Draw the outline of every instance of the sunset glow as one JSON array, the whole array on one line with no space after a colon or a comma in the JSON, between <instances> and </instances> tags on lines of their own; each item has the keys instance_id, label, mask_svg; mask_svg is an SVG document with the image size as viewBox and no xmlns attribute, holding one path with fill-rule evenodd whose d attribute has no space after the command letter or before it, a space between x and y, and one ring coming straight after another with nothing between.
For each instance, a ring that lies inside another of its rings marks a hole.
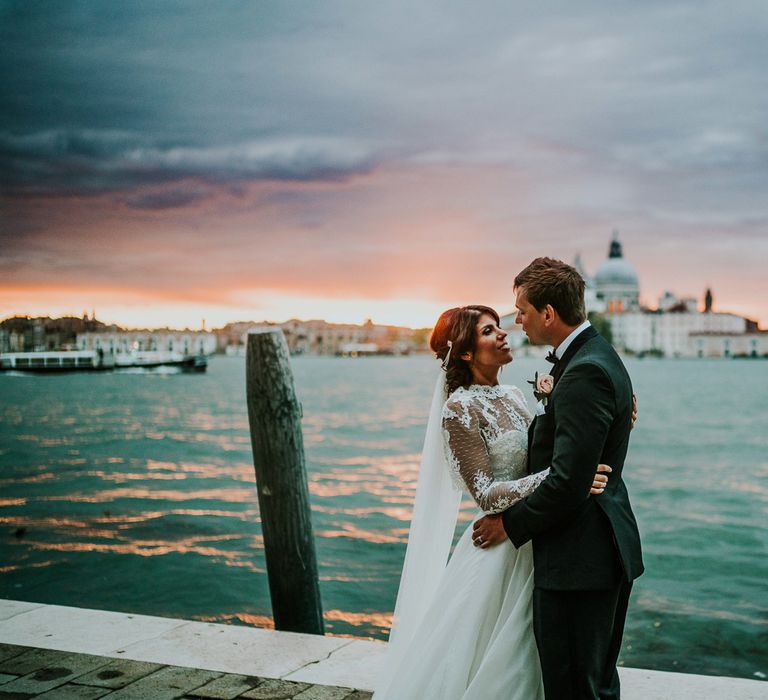
<instances>
[{"instance_id":1,"label":"sunset glow","mask_svg":"<svg viewBox=\"0 0 768 700\"><path fill-rule=\"evenodd\" d=\"M589 273L605 258L613 229L619 230L626 257L639 272L642 300L652 308L663 291L699 298L711 286L717 311L733 311L768 324L768 260L763 77L755 43L767 18L758 8L701 15L696 4L683 2L672 15L659 6L614 6L599 2L575 11L521 13L507 3L451 9L422 4L415 23L407 6L301 7L268 2L187 12L172 4L112 12L96 3L72 2L40 7L9 3L0 7L6 108L0 118L0 317L96 313L100 320L129 327L219 327L231 321L306 319L428 327L449 305L483 303L511 312L513 275L539 254L572 261L579 252Z\"/></svg>"}]
</instances>

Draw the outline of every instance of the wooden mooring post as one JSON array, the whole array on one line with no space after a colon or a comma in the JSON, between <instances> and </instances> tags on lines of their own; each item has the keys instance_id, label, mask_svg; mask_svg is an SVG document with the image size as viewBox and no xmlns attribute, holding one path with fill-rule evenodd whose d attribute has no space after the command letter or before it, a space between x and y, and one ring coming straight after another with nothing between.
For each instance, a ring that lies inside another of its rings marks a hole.
<instances>
[{"instance_id":1,"label":"wooden mooring post","mask_svg":"<svg viewBox=\"0 0 768 700\"><path fill-rule=\"evenodd\" d=\"M252 329L248 336L246 363L246 385L249 422L268 575L275 627L279 630L319 634L324 634L324 629L315 550L311 520L301 425L301 407L296 397L287 344L281 329L272 327Z\"/></svg>"}]
</instances>

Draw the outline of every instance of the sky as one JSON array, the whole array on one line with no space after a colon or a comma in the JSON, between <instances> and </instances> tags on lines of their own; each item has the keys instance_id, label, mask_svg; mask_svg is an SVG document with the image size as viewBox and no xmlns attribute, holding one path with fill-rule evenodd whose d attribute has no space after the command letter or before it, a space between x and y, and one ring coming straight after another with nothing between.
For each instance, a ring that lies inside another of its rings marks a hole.
<instances>
[{"instance_id":1,"label":"sky","mask_svg":"<svg viewBox=\"0 0 768 700\"><path fill-rule=\"evenodd\" d=\"M768 324L768 92L766 85L768 7L765 3L688 1L472 2L147 2L0 0L0 316L81 314L95 309L100 320L131 326L215 327L231 321L295 318L431 326L441 310L458 304L481 303L511 311L514 275L536 256L549 255L571 262L579 252L589 274L605 259L614 229L640 277L641 300L653 308L664 290L699 298L712 287L716 310L733 311Z\"/></svg>"}]
</instances>

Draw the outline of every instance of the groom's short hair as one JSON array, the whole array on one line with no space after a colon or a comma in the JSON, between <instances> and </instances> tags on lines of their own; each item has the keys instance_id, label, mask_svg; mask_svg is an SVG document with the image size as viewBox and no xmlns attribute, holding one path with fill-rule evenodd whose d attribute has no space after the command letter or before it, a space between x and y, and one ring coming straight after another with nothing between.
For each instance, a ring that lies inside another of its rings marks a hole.
<instances>
[{"instance_id":1,"label":"groom's short hair","mask_svg":"<svg viewBox=\"0 0 768 700\"><path fill-rule=\"evenodd\" d=\"M516 276L514 283L515 290L522 287L528 302L541 312L549 303L568 326L579 326L586 318L584 298L585 281L575 268L559 260L546 257L538 257Z\"/></svg>"}]
</instances>

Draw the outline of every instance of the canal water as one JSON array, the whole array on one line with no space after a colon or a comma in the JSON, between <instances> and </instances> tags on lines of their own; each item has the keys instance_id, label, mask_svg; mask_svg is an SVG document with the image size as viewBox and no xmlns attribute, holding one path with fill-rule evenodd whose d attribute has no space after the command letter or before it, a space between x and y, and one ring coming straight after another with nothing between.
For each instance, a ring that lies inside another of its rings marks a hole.
<instances>
[{"instance_id":1,"label":"canal water","mask_svg":"<svg viewBox=\"0 0 768 700\"><path fill-rule=\"evenodd\" d=\"M0 375L0 597L235 624L270 626L272 621L247 420L243 359L214 357L204 375L141 373L44 376ZM647 573L636 583L621 660L627 666L759 678L768 675L768 363L758 360L630 360L626 360L639 398L640 418L633 433L625 474L644 541ZM326 627L330 634L386 639L404 553L426 414L437 369L433 359L422 357L357 359L301 357L291 361L304 413L303 428ZM523 357L504 370L503 382L521 386L547 363ZM464 502L461 528L466 526L475 505Z\"/></svg>"}]
</instances>

